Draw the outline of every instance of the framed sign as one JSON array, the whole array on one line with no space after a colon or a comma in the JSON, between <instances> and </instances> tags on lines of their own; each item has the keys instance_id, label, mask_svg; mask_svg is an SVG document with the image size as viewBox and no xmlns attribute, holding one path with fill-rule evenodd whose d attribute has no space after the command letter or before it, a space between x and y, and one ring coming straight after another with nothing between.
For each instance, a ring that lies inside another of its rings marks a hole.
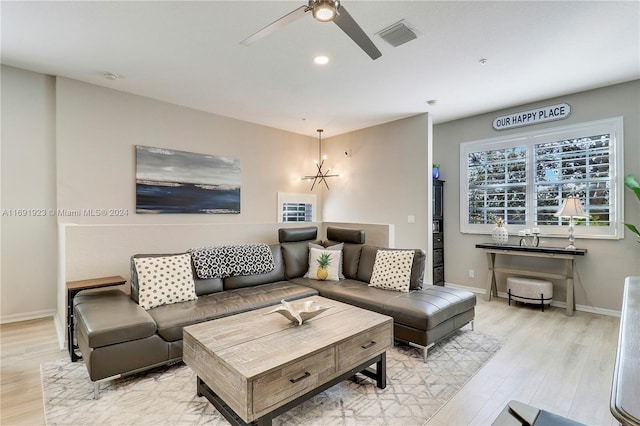
<instances>
[{"instance_id":1,"label":"framed sign","mask_svg":"<svg viewBox=\"0 0 640 426\"><path fill-rule=\"evenodd\" d=\"M493 128L496 130L501 130L553 121L567 118L571 112L571 106L566 103L561 103L540 108L511 114L498 117L493 120Z\"/></svg>"}]
</instances>

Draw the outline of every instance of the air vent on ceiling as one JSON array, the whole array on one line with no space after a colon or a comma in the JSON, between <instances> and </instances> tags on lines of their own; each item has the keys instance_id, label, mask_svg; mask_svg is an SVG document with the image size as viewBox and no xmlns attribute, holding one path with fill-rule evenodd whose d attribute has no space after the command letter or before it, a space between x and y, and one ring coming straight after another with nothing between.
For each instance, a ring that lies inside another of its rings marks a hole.
<instances>
[{"instance_id":1,"label":"air vent on ceiling","mask_svg":"<svg viewBox=\"0 0 640 426\"><path fill-rule=\"evenodd\" d=\"M410 41L417 38L420 34L415 30L411 26L406 20L402 20L376 33L379 36L385 41L395 47L397 47Z\"/></svg>"}]
</instances>

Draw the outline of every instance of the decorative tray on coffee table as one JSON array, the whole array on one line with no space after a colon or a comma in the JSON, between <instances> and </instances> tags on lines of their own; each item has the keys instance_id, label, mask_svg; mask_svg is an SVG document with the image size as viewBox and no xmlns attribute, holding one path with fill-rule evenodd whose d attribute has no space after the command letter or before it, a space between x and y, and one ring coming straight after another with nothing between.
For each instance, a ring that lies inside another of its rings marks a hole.
<instances>
[{"instance_id":1,"label":"decorative tray on coffee table","mask_svg":"<svg viewBox=\"0 0 640 426\"><path fill-rule=\"evenodd\" d=\"M312 300L299 302L288 302L283 299L280 305L273 310L264 314L278 313L287 318L288 320L297 325L302 325L305 321L318 315L333 307L334 306L324 306Z\"/></svg>"}]
</instances>

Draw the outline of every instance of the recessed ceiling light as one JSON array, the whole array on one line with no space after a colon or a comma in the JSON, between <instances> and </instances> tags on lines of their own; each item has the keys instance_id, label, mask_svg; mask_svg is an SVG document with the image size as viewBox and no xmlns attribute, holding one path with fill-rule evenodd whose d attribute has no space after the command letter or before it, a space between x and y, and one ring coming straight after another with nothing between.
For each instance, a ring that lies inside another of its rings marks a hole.
<instances>
[{"instance_id":1,"label":"recessed ceiling light","mask_svg":"<svg viewBox=\"0 0 640 426\"><path fill-rule=\"evenodd\" d=\"M117 74L108 72L105 72L103 75L105 79L113 81L118 79L119 77Z\"/></svg>"},{"instance_id":2,"label":"recessed ceiling light","mask_svg":"<svg viewBox=\"0 0 640 426\"><path fill-rule=\"evenodd\" d=\"M326 56L317 56L313 59L316 64L323 65L328 63L329 62L329 58Z\"/></svg>"}]
</instances>

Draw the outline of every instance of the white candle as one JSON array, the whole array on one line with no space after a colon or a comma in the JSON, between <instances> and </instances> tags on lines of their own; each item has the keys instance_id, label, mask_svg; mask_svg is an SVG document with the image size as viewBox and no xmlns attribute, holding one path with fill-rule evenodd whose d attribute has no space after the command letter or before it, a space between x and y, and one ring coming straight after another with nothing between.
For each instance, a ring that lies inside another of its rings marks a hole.
<instances>
[{"instance_id":1,"label":"white candle","mask_svg":"<svg viewBox=\"0 0 640 426\"><path fill-rule=\"evenodd\" d=\"M518 235L521 236L521 237L526 235L524 230L520 230Z\"/></svg>"},{"instance_id":2,"label":"white candle","mask_svg":"<svg viewBox=\"0 0 640 426\"><path fill-rule=\"evenodd\" d=\"M540 234L541 232L540 233L540 228L533 228L532 232L534 233L532 234Z\"/></svg>"}]
</instances>

